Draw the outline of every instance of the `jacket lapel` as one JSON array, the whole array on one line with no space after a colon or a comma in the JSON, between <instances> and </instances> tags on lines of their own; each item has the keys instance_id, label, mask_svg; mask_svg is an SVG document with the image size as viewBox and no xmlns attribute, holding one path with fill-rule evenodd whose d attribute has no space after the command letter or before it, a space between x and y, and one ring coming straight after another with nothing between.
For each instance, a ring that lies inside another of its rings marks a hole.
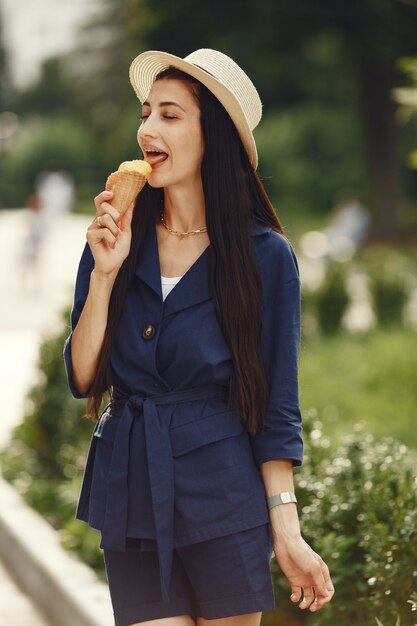
<instances>
[{"instance_id":1,"label":"jacket lapel","mask_svg":"<svg viewBox=\"0 0 417 626\"><path fill-rule=\"evenodd\" d=\"M162 302L161 274L160 269L159 256L157 242L155 225L152 224L142 242L142 246L140 252L135 275L148 285L159 297Z\"/></svg>"},{"instance_id":2,"label":"jacket lapel","mask_svg":"<svg viewBox=\"0 0 417 626\"><path fill-rule=\"evenodd\" d=\"M178 311L195 305L206 300L208 300L212 297L211 284L211 245L208 245L168 295L164 302L164 316L170 315Z\"/></svg>"},{"instance_id":3,"label":"jacket lapel","mask_svg":"<svg viewBox=\"0 0 417 626\"><path fill-rule=\"evenodd\" d=\"M211 286L211 244L204 250L168 295L163 303L162 299L161 274L155 224L153 225L144 239L135 274L152 289L159 298L164 308L164 316L170 315L178 311L195 305L212 297ZM250 231L251 237L256 237L268 233L272 228L257 220L253 220Z\"/></svg>"}]
</instances>

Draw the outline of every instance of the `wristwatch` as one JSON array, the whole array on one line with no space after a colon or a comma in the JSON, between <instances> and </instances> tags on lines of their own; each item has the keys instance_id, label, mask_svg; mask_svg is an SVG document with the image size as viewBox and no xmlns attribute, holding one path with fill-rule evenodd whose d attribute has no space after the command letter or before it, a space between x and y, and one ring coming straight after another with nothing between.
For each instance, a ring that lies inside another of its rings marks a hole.
<instances>
[{"instance_id":1,"label":"wristwatch","mask_svg":"<svg viewBox=\"0 0 417 626\"><path fill-rule=\"evenodd\" d=\"M275 506L292 502L297 503L297 500L294 492L290 492L286 491L287 492L281 492L278 494L267 498L268 510Z\"/></svg>"}]
</instances>

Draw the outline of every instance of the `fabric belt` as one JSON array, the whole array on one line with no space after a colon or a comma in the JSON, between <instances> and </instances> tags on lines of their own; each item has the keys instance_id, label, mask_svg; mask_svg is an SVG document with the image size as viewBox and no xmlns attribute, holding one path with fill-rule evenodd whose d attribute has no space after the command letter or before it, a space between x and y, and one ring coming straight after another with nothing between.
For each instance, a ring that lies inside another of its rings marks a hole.
<instances>
[{"instance_id":1,"label":"fabric belt","mask_svg":"<svg viewBox=\"0 0 417 626\"><path fill-rule=\"evenodd\" d=\"M122 404L122 411L113 447L113 452L109 471L106 507L100 547L117 551L125 551L128 516L128 475L130 434L134 419L143 413L147 456L160 572L160 579L163 602L167 604L170 600L169 593L172 566L174 533L174 468L169 429L170 425L160 417L156 406L181 403L194 400L218 397L228 397L228 388L213 384L182 390L170 391L151 396L134 395L130 396L114 396L116 406Z\"/></svg>"}]
</instances>

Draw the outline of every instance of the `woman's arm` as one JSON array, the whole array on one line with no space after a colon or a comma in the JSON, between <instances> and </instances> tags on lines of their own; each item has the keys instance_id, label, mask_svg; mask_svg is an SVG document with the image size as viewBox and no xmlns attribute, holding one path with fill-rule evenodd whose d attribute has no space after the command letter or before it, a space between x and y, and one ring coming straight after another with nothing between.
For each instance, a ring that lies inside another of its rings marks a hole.
<instances>
[{"instance_id":1,"label":"woman's arm","mask_svg":"<svg viewBox=\"0 0 417 626\"><path fill-rule=\"evenodd\" d=\"M95 201L97 212L101 219L100 227L95 218L89 227L86 235L88 243L82 257L77 278L76 290L71 318L72 331L64 346L64 354L70 388L75 397L86 397L94 380L99 356L104 339L107 325L109 304L113 287L119 270L129 252L131 243L131 222L134 208L132 203L121 219L119 212L109 203L112 193L106 191L96 196Z\"/></svg>"},{"instance_id":2,"label":"woman's arm","mask_svg":"<svg viewBox=\"0 0 417 626\"><path fill-rule=\"evenodd\" d=\"M109 303L113 286L117 273L103 274L93 269L90 279L90 285L88 295L80 317L71 337L71 352L73 384L80 394L84 395L94 380L98 358L103 342L107 323Z\"/></svg>"},{"instance_id":3,"label":"woman's arm","mask_svg":"<svg viewBox=\"0 0 417 626\"><path fill-rule=\"evenodd\" d=\"M276 233L270 233L269 246L265 246L262 260L264 290L261 345L269 389L269 397L264 429L253 437L252 444L256 460L260 468L267 498L285 491L294 492L293 467L302 464L303 450L301 413L299 403L298 382L301 318L301 285L297 259L293 248L284 237ZM303 609L318 610L332 598L334 591L328 568L321 557L306 543L301 534L297 503L290 502L271 507L269 514L275 555L280 568L290 583L292 593L291 600Z\"/></svg>"},{"instance_id":4,"label":"woman's arm","mask_svg":"<svg viewBox=\"0 0 417 626\"><path fill-rule=\"evenodd\" d=\"M293 465L290 460L273 460L261 464L261 472L267 498L285 491L294 492ZM301 536L297 507L296 503L291 502L284 505L275 506L269 511L272 532L274 541L274 545L278 545L282 542L291 537L295 538Z\"/></svg>"},{"instance_id":5,"label":"woman's arm","mask_svg":"<svg viewBox=\"0 0 417 626\"><path fill-rule=\"evenodd\" d=\"M297 503L290 502L274 506L269 511L271 528L273 539L275 555L280 568L290 583L291 589L291 599L294 603L298 603L301 609L319 610L323 605L330 601L334 593L334 589L328 567L321 557L306 543L301 534L297 508ZM267 497L276 495L283 491L294 491L292 461L276 459L261 464L261 472Z\"/></svg>"}]
</instances>

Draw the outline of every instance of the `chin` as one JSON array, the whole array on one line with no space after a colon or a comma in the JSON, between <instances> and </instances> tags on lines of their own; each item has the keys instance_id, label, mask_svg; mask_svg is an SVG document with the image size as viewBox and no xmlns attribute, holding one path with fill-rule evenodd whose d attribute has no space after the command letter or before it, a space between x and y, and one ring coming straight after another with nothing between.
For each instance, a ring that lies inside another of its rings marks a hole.
<instances>
[{"instance_id":1,"label":"chin","mask_svg":"<svg viewBox=\"0 0 417 626\"><path fill-rule=\"evenodd\" d=\"M155 181L151 181L148 177L148 181L147 182L152 188L157 189L163 188L165 186L163 183Z\"/></svg>"}]
</instances>

